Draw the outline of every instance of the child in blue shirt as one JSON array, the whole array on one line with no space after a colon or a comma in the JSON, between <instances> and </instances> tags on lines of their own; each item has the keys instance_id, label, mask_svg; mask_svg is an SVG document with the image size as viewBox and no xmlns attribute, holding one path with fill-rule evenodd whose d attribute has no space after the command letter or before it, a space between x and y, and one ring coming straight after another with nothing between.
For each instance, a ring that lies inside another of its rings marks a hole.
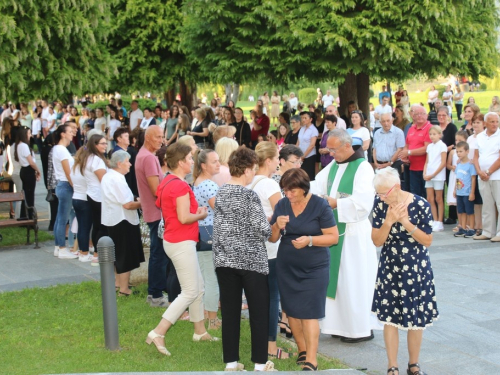
<instances>
[{"instance_id":1,"label":"child in blue shirt","mask_svg":"<svg viewBox=\"0 0 500 375\"><path fill-rule=\"evenodd\" d=\"M475 196L476 176L477 174L474 166L468 157L469 147L468 143L461 141L456 145L456 153L459 160L455 169L456 179L454 194L457 201L457 209L460 228L454 235L456 237L463 237L470 238L475 235L474 226L474 204Z\"/></svg>"}]
</instances>

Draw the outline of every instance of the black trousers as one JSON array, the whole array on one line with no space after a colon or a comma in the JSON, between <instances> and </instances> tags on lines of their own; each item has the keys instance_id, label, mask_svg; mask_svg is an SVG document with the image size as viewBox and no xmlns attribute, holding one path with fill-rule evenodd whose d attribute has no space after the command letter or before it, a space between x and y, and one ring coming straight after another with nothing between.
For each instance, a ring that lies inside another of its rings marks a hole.
<instances>
[{"instance_id":1,"label":"black trousers","mask_svg":"<svg viewBox=\"0 0 500 375\"><path fill-rule=\"evenodd\" d=\"M223 267L218 267L216 272L220 290L220 298L222 318L222 333L223 359L224 363L239 361L240 324L241 318L241 302L242 292L244 289L247 300L249 309L251 337L251 359L254 363L263 364L267 362L268 355L267 351L268 343L269 313L269 297L268 276L254 271L249 271Z\"/></svg>"},{"instance_id":2,"label":"black trousers","mask_svg":"<svg viewBox=\"0 0 500 375\"><path fill-rule=\"evenodd\" d=\"M315 179L315 169L316 155L314 155L308 157L304 159L301 167L308 175L311 182Z\"/></svg>"},{"instance_id":3,"label":"black trousers","mask_svg":"<svg viewBox=\"0 0 500 375\"><path fill-rule=\"evenodd\" d=\"M20 173L20 177L22 182L22 186L25 194L26 202L29 207L34 207L35 199L36 175L36 171L30 166L25 167L21 167ZM32 210L28 210L28 216L31 220L33 218L33 214ZM21 212L21 217L25 216L25 212Z\"/></svg>"},{"instance_id":4,"label":"black trousers","mask_svg":"<svg viewBox=\"0 0 500 375\"><path fill-rule=\"evenodd\" d=\"M104 236L108 236L107 228L102 224L101 219L101 202L94 201L91 197L87 195L87 199L90 203L92 212L92 232L91 237L96 254L97 252L97 244L99 239Z\"/></svg>"}]
</instances>

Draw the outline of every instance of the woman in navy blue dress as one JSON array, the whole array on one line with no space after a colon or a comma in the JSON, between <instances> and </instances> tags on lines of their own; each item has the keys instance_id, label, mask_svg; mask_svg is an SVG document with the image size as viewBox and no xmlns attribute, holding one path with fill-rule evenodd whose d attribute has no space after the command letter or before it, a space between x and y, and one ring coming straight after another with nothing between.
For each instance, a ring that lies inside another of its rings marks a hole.
<instances>
[{"instance_id":1,"label":"woman in navy blue dress","mask_svg":"<svg viewBox=\"0 0 500 375\"><path fill-rule=\"evenodd\" d=\"M282 307L287 313L291 329L299 350L298 364L303 366L303 370L317 371L317 361L316 357L320 330L318 320L324 318L327 288L329 281L330 255L329 247L338 242L338 232L332 210L325 200L310 193L310 185L307 173L301 169L291 169L283 174L280 184L286 196L277 203L271 223L273 233L270 239L274 243L281 237L277 258L276 270Z\"/></svg>"},{"instance_id":2,"label":"woman in navy blue dress","mask_svg":"<svg viewBox=\"0 0 500 375\"><path fill-rule=\"evenodd\" d=\"M388 365L388 375L399 375L397 356L399 340L398 329L408 331L408 348L409 354L408 375L423 375L418 362L423 333L423 330L439 317L436 301L433 273L427 248L432 244L432 215L429 203L423 198L401 190L399 175L395 169L388 167L377 172L374 182L377 193L373 207L372 240L376 246L382 246L372 306L372 311L384 325L384 336L389 364Z\"/></svg>"}]
</instances>

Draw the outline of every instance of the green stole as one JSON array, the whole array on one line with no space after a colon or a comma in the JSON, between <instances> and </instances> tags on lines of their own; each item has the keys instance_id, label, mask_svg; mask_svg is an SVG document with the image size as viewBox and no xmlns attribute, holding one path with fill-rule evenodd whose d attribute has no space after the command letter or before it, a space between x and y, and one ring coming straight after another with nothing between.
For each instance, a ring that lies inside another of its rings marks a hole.
<instances>
[{"instance_id":1,"label":"green stole","mask_svg":"<svg viewBox=\"0 0 500 375\"><path fill-rule=\"evenodd\" d=\"M333 210L339 234L339 238L338 243L330 248L330 253L331 257L330 264L330 279L327 291L327 297L330 298L335 299L337 290L339 271L342 251L346 228L346 223L339 222L337 209ZM366 159L360 158L350 162L341 178L337 191L337 195L349 196L352 195L354 180L359 165ZM339 166L336 161L334 162L329 172L327 184L327 194L331 197L331 191Z\"/></svg>"}]
</instances>

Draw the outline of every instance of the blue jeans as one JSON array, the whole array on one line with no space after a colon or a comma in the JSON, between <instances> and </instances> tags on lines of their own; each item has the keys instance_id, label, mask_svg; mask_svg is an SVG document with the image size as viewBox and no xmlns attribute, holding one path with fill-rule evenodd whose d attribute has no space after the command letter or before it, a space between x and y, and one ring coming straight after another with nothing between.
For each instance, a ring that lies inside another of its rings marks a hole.
<instances>
[{"instance_id":1,"label":"blue jeans","mask_svg":"<svg viewBox=\"0 0 500 375\"><path fill-rule=\"evenodd\" d=\"M269 273L268 277L269 295L270 304L269 309L269 320L268 341L275 342L277 339L277 329L279 317L279 301L280 299L278 287L276 269L276 265L277 259L268 259Z\"/></svg>"},{"instance_id":2,"label":"blue jeans","mask_svg":"<svg viewBox=\"0 0 500 375\"><path fill-rule=\"evenodd\" d=\"M89 252L89 245L90 233L92 225L92 211L89 201L83 200L73 199L72 201L78 224L78 229L77 236L79 249L83 252Z\"/></svg>"},{"instance_id":3,"label":"blue jeans","mask_svg":"<svg viewBox=\"0 0 500 375\"><path fill-rule=\"evenodd\" d=\"M72 206L72 202L73 188L67 181L58 181L55 191L59 202L57 214L55 223L54 227L55 245L61 247L65 247L66 245L65 236L66 238L66 226L68 222Z\"/></svg>"},{"instance_id":4,"label":"blue jeans","mask_svg":"<svg viewBox=\"0 0 500 375\"><path fill-rule=\"evenodd\" d=\"M409 170L410 176L410 192L421 197L426 198L426 195L425 182L423 178L423 171L415 171Z\"/></svg>"},{"instance_id":5,"label":"blue jeans","mask_svg":"<svg viewBox=\"0 0 500 375\"><path fill-rule=\"evenodd\" d=\"M68 237L68 246L69 248L73 248L75 240L75 234L77 233L73 233L71 230L73 221L76 216L76 214L74 209L73 206L70 212L69 224Z\"/></svg>"},{"instance_id":6,"label":"blue jeans","mask_svg":"<svg viewBox=\"0 0 500 375\"><path fill-rule=\"evenodd\" d=\"M148 223L150 230L150 257L148 267L148 294L155 298L162 297L162 293L167 287L167 266L169 262L169 259L166 254L163 247L163 241L158 236L158 227L160 220L154 222Z\"/></svg>"}]
</instances>

